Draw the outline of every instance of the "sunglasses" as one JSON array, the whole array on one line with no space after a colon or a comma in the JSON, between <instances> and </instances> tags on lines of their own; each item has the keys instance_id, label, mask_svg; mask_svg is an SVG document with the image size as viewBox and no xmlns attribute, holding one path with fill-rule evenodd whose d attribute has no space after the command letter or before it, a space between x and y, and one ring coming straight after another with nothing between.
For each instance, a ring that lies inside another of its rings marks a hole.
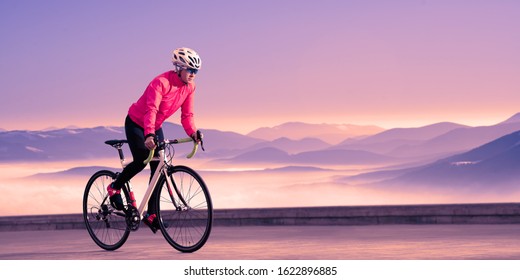
<instances>
[{"instance_id":1,"label":"sunglasses","mask_svg":"<svg viewBox=\"0 0 520 280\"><path fill-rule=\"evenodd\" d=\"M188 73L192 74L196 74L198 73L198 69L187 68L185 69Z\"/></svg>"}]
</instances>

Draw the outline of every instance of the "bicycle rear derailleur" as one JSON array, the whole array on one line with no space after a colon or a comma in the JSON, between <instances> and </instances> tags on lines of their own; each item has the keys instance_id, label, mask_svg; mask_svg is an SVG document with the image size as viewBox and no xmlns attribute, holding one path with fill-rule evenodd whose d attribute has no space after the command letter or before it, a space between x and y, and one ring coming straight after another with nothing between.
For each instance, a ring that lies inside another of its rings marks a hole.
<instances>
[{"instance_id":1,"label":"bicycle rear derailleur","mask_svg":"<svg viewBox=\"0 0 520 280\"><path fill-rule=\"evenodd\" d=\"M140 220L140 215L138 211L134 206L130 205L128 205L128 208L124 211L126 215L126 219L127 227L132 231L136 231L139 227L141 219Z\"/></svg>"}]
</instances>

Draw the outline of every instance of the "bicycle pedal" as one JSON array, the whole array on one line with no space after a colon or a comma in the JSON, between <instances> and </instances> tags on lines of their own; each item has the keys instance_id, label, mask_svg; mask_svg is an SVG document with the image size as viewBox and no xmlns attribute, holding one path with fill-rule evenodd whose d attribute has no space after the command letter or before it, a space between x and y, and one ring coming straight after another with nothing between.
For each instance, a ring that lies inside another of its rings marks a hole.
<instances>
[{"instance_id":1,"label":"bicycle pedal","mask_svg":"<svg viewBox=\"0 0 520 280\"><path fill-rule=\"evenodd\" d=\"M153 233L156 234L156 233L158 229L151 223L150 223L146 218L142 220L144 224L148 226Z\"/></svg>"}]
</instances>

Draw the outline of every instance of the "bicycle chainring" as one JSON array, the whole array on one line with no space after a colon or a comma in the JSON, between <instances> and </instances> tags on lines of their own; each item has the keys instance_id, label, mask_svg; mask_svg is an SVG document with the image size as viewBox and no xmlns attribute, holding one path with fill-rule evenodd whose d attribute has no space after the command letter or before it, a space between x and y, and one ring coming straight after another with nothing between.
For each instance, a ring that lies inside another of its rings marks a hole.
<instances>
[{"instance_id":1,"label":"bicycle chainring","mask_svg":"<svg viewBox=\"0 0 520 280\"><path fill-rule=\"evenodd\" d=\"M141 221L139 212L138 211L134 206L129 205L127 210L125 210L126 215L126 219L127 227L132 231L136 231L139 227Z\"/></svg>"}]
</instances>

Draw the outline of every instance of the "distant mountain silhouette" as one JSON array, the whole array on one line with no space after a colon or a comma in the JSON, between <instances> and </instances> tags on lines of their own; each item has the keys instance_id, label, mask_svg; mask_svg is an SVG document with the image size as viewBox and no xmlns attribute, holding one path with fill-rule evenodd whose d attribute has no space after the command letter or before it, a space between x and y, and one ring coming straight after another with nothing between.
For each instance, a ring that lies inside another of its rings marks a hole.
<instances>
[{"instance_id":1,"label":"distant mountain silhouette","mask_svg":"<svg viewBox=\"0 0 520 280\"><path fill-rule=\"evenodd\" d=\"M516 114L504 121L499 124L512 123L520 122L520 113L518 113Z\"/></svg>"},{"instance_id":2,"label":"distant mountain silhouette","mask_svg":"<svg viewBox=\"0 0 520 280\"><path fill-rule=\"evenodd\" d=\"M63 129L47 131L8 131L0 133L0 161L21 161L44 160L63 160L76 159L97 158L101 156L109 156L111 148L102 143L106 140L125 137L121 127L95 127L95 128L73 129ZM116 154L113 150L111 155L116 156Z\"/></svg>"},{"instance_id":3,"label":"distant mountain silhouette","mask_svg":"<svg viewBox=\"0 0 520 280\"><path fill-rule=\"evenodd\" d=\"M362 139L348 139L330 149L350 149L363 150L378 153L389 153L402 146L418 144L444 134L458 128L466 128L467 126L448 122L444 122L416 128L398 128L390 129ZM401 154L393 154L393 156L401 156Z\"/></svg>"},{"instance_id":4,"label":"distant mountain silhouette","mask_svg":"<svg viewBox=\"0 0 520 280\"><path fill-rule=\"evenodd\" d=\"M327 150L304 152L292 155L282 150L270 147L266 147L253 151L247 152L231 158L220 160L221 161L228 162L236 164L253 162L258 163L300 164L311 165L341 165L364 164L380 164L394 161L394 159L389 157L376 154L371 152L351 150Z\"/></svg>"},{"instance_id":5,"label":"distant mountain silhouette","mask_svg":"<svg viewBox=\"0 0 520 280\"><path fill-rule=\"evenodd\" d=\"M103 142L112 139L126 139L123 127L97 127L93 128L71 128L43 131L8 131L0 132L0 161L43 161L70 160L117 157L116 151ZM232 132L223 132L209 129L204 131L204 135L209 141L204 142L206 149L209 153L200 152L197 157L212 156L217 156L221 153L227 155L228 150L243 149L263 141ZM176 138L187 137L182 126L166 122L163 127L166 138ZM193 148L188 144L175 146L177 154L186 154ZM131 158L130 152L126 144L124 150L126 158Z\"/></svg>"},{"instance_id":6,"label":"distant mountain silhouette","mask_svg":"<svg viewBox=\"0 0 520 280\"><path fill-rule=\"evenodd\" d=\"M466 151L484 144L497 138L515 131L520 130L520 112L505 121L494 125L473 127L447 122L435 124L417 128L400 128L390 129L374 135L361 139L348 139L329 149L346 149L363 150L397 158L404 158L426 160L432 160L441 158Z\"/></svg>"},{"instance_id":7,"label":"distant mountain silhouette","mask_svg":"<svg viewBox=\"0 0 520 280\"><path fill-rule=\"evenodd\" d=\"M398 147L388 154L392 156L409 156L407 157L426 155L448 155L463 152L479 146L507 134L520 130L520 122L514 122L510 123L503 123L491 126L467 127L458 128L450 131L444 134L423 142L410 145L406 145Z\"/></svg>"},{"instance_id":8,"label":"distant mountain silhouette","mask_svg":"<svg viewBox=\"0 0 520 280\"><path fill-rule=\"evenodd\" d=\"M459 154L442 159L419 167L407 169L389 171L386 174L381 172L366 174L358 178L370 180L380 178L385 179L377 184L384 185L415 185L458 188L488 188L492 189L502 186L517 186L520 181L520 131L516 131L464 153Z\"/></svg>"},{"instance_id":9,"label":"distant mountain silhouette","mask_svg":"<svg viewBox=\"0 0 520 280\"><path fill-rule=\"evenodd\" d=\"M254 145L264 142L264 140L254 138L233 132L225 132L213 129L202 129L204 136L204 146L207 151L197 153L196 157L212 158L221 157L225 157L238 154L244 150ZM170 123L169 126L176 128L177 133L167 134L167 130L165 128L165 135L182 135L177 137L186 137L184 131L181 126L175 125ZM176 150L184 152L188 152L192 149L190 145L177 145Z\"/></svg>"},{"instance_id":10,"label":"distant mountain silhouette","mask_svg":"<svg viewBox=\"0 0 520 280\"><path fill-rule=\"evenodd\" d=\"M283 137L295 140L299 140L305 138L316 138L330 144L335 144L345 139L355 137L370 135L384 131L384 129L376 126L366 125L368 126L346 124L348 125L322 124L310 124L299 122L289 122L273 127L265 127L257 129L247 134L247 136L271 141Z\"/></svg>"},{"instance_id":11,"label":"distant mountain silhouette","mask_svg":"<svg viewBox=\"0 0 520 280\"><path fill-rule=\"evenodd\" d=\"M393 140L403 139L408 140L428 140L443 134L457 128L468 127L468 126L458 124L449 122L443 122L434 124L420 127L416 128L395 128L387 130L366 138L360 141L367 143L376 143L388 141Z\"/></svg>"},{"instance_id":12,"label":"distant mountain silhouette","mask_svg":"<svg viewBox=\"0 0 520 280\"><path fill-rule=\"evenodd\" d=\"M282 150L290 154L292 154L311 151L320 150L330 147L331 145L319 139L315 138L305 138L298 140L294 140L284 137L269 141L263 141L248 148L243 150L242 152L254 151L259 149L268 147L275 148Z\"/></svg>"}]
</instances>

